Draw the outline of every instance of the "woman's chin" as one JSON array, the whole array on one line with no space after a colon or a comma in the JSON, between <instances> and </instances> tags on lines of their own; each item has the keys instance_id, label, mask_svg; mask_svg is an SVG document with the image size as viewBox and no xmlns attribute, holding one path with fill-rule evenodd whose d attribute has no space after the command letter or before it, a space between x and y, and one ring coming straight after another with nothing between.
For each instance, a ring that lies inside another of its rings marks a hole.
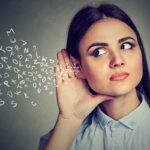
<instances>
[{"instance_id":1,"label":"woman's chin","mask_svg":"<svg viewBox=\"0 0 150 150\"><path fill-rule=\"evenodd\" d=\"M126 88L112 89L104 91L100 90L97 90L96 93L99 94L111 96L117 97L118 96L122 96L127 94L133 91L135 88L131 88L130 86L130 88L128 87Z\"/></svg>"}]
</instances>

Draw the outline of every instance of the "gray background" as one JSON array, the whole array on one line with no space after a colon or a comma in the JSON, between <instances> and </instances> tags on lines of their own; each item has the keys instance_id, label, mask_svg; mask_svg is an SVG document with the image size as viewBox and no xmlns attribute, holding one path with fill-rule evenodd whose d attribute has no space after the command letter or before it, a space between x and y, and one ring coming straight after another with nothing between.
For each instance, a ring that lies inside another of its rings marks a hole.
<instances>
[{"instance_id":1,"label":"gray background","mask_svg":"<svg viewBox=\"0 0 150 150\"><path fill-rule=\"evenodd\" d=\"M1 39L5 39L4 37L5 31L11 28L15 30L18 41L22 39L27 41L29 45L35 45L39 48L37 48L38 55L45 56L49 58L56 59L55 53L59 50L65 47L67 30L69 24L71 19L76 12L83 6L89 4L93 4L95 5L100 3L100 0L33 0L0 0L0 35ZM32 100L36 101L38 105L36 107L32 107L30 101L26 101L24 97L17 97L14 99L18 102L18 106L16 108L12 108L10 105L9 99L2 95L6 102L6 105L0 107L0 150L35 150L38 148L38 144L40 136L48 132L53 126L55 122L57 116L58 110L56 102L55 94L49 96L46 91L38 95L31 86L29 89L31 96L30 96ZM102 2L110 2L116 4L125 10L133 20L138 28L143 39L148 59L150 58L149 44L150 42L150 32L149 28L150 20L150 9L149 11L150 2L147 0L108 0ZM0 43L1 45L8 42L4 41ZM55 91L55 87L52 87L52 90Z\"/></svg>"}]
</instances>

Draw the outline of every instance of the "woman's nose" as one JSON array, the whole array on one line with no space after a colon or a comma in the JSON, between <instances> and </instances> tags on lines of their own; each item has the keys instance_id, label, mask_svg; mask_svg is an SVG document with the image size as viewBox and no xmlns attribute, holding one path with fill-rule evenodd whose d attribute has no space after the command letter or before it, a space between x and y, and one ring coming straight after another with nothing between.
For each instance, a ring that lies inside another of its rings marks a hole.
<instances>
[{"instance_id":1,"label":"woman's nose","mask_svg":"<svg viewBox=\"0 0 150 150\"><path fill-rule=\"evenodd\" d=\"M125 65L124 59L120 53L119 52L115 52L117 53L113 53L111 56L110 65L111 68L115 68L122 67Z\"/></svg>"}]
</instances>

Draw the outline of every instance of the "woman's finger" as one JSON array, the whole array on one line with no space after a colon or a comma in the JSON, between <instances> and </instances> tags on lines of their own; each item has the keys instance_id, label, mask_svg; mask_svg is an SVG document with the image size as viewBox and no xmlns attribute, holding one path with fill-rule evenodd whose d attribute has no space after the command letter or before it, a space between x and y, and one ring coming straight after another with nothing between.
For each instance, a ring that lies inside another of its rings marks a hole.
<instances>
[{"instance_id":1,"label":"woman's finger","mask_svg":"<svg viewBox=\"0 0 150 150\"><path fill-rule=\"evenodd\" d=\"M61 85L62 81L60 74L60 70L59 65L55 65L54 69L55 75L55 86L58 87L60 83Z\"/></svg>"},{"instance_id":2,"label":"woman's finger","mask_svg":"<svg viewBox=\"0 0 150 150\"><path fill-rule=\"evenodd\" d=\"M65 63L66 64L71 65L71 64L67 51L64 49L61 50Z\"/></svg>"},{"instance_id":3,"label":"woman's finger","mask_svg":"<svg viewBox=\"0 0 150 150\"><path fill-rule=\"evenodd\" d=\"M62 54L62 51L59 51L57 54L57 56L58 64L62 66L65 66L65 62L64 58Z\"/></svg>"},{"instance_id":4,"label":"woman's finger","mask_svg":"<svg viewBox=\"0 0 150 150\"><path fill-rule=\"evenodd\" d=\"M62 51L62 54L64 58L66 70L68 74L68 77L75 77L75 75L72 62L71 62L67 52L64 48Z\"/></svg>"}]
</instances>

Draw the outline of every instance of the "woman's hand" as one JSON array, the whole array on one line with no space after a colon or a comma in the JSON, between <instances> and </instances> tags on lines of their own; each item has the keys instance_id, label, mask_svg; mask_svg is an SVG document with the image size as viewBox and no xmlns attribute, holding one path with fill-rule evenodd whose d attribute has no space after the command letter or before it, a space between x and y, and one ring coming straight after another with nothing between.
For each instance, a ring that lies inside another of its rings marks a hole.
<instances>
[{"instance_id":1,"label":"woman's hand","mask_svg":"<svg viewBox=\"0 0 150 150\"><path fill-rule=\"evenodd\" d=\"M75 72L73 68L73 65L68 56L66 50L61 50L61 51L57 53L58 64L56 65L55 69L56 77L56 81L58 85L56 88L57 104L58 102L59 111L59 115L64 118L67 119L76 119L82 121L83 121L88 114L99 104L105 100L108 100L113 98L108 96L102 95L92 95L89 90L87 84L84 79L76 78ZM63 65L63 69L62 67Z\"/></svg>"}]
</instances>

